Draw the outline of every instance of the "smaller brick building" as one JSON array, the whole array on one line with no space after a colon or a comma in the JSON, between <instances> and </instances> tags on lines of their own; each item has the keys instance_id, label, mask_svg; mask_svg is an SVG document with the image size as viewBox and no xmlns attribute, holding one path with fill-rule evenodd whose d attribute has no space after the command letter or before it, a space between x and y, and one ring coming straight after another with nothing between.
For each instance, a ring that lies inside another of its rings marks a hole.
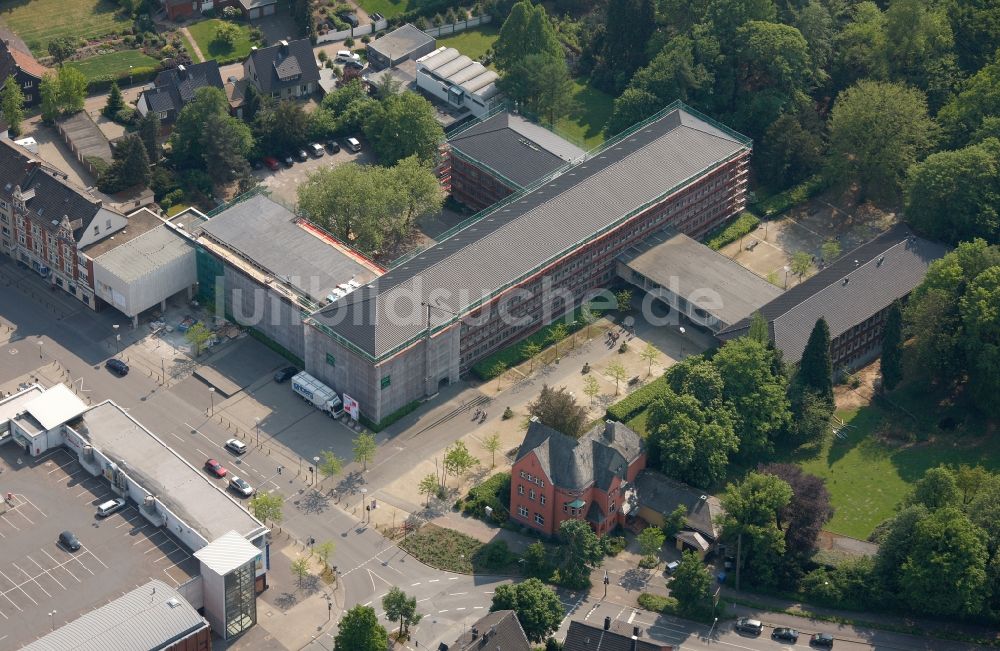
<instances>
[{"instance_id":1,"label":"smaller brick building","mask_svg":"<svg viewBox=\"0 0 1000 651\"><path fill-rule=\"evenodd\" d=\"M557 533L562 522L569 519L586 520L598 534L604 534L622 524L631 507L626 492L646 463L646 455L640 435L621 423L610 421L595 427L577 439L557 431L532 418L512 469L510 513L514 521L551 536Z\"/></svg>"}]
</instances>

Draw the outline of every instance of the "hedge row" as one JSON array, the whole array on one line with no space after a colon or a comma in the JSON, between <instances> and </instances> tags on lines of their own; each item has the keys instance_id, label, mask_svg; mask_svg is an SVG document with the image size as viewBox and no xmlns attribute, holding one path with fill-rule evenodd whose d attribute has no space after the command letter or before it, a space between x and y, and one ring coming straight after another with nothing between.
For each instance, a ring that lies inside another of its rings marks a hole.
<instances>
[{"instance_id":1,"label":"hedge row","mask_svg":"<svg viewBox=\"0 0 1000 651\"><path fill-rule=\"evenodd\" d=\"M541 328L531 335L510 346L500 350L474 364L471 370L478 377L483 380L489 380L496 377L497 364L502 363L508 368L515 366L525 360L522 351L525 344L535 343L544 348L550 344L549 337L553 327L558 323L565 323L567 327L567 337L586 326L579 318L580 310L573 312L573 321L567 323L562 319L558 319L552 323ZM597 310L591 310L595 317L599 317L601 313Z\"/></svg>"},{"instance_id":2,"label":"hedge row","mask_svg":"<svg viewBox=\"0 0 1000 651\"><path fill-rule=\"evenodd\" d=\"M463 513L485 519L487 506L492 509L491 519L497 523L504 523L508 518L508 505L510 500L511 476L509 472L501 472L490 477L485 481L471 489L465 499L461 501L461 509Z\"/></svg>"},{"instance_id":3,"label":"hedge row","mask_svg":"<svg viewBox=\"0 0 1000 651\"><path fill-rule=\"evenodd\" d=\"M819 174L808 179L800 184L773 196L758 205L758 211L766 218L777 216L823 191L827 186L827 181Z\"/></svg>"},{"instance_id":4,"label":"hedge row","mask_svg":"<svg viewBox=\"0 0 1000 651\"><path fill-rule=\"evenodd\" d=\"M623 423L628 421L644 409L655 400L663 396L669 387L666 377L662 376L632 393L620 401L609 406L607 410L608 418Z\"/></svg>"},{"instance_id":5,"label":"hedge row","mask_svg":"<svg viewBox=\"0 0 1000 651\"><path fill-rule=\"evenodd\" d=\"M127 71L114 75L103 75L89 80L87 84L87 90L88 94L95 94L107 92L110 88L113 82L117 82L121 85L126 85L131 80L132 84L142 84L153 80L162 68L157 66L145 66L131 69L131 74Z\"/></svg>"},{"instance_id":6,"label":"hedge row","mask_svg":"<svg viewBox=\"0 0 1000 651\"><path fill-rule=\"evenodd\" d=\"M758 227L760 220L754 214L747 212L743 212L739 217L724 227L719 231L712 234L706 242L706 245L710 248L717 251L724 246L741 238L748 234Z\"/></svg>"}]
</instances>

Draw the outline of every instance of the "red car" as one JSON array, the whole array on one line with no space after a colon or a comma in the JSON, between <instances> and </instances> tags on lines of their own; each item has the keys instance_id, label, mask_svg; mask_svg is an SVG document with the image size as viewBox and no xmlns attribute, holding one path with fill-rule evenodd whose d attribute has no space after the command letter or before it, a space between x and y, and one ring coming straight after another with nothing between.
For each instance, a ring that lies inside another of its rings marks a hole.
<instances>
[{"instance_id":1,"label":"red car","mask_svg":"<svg viewBox=\"0 0 1000 651\"><path fill-rule=\"evenodd\" d=\"M279 161L275 158L270 156L266 156L268 157L263 158L263 162L270 170L275 171L280 170L280 165Z\"/></svg>"},{"instance_id":2,"label":"red car","mask_svg":"<svg viewBox=\"0 0 1000 651\"><path fill-rule=\"evenodd\" d=\"M205 464L205 469L217 477L221 478L227 476L227 471L217 460L213 459L208 459Z\"/></svg>"}]
</instances>

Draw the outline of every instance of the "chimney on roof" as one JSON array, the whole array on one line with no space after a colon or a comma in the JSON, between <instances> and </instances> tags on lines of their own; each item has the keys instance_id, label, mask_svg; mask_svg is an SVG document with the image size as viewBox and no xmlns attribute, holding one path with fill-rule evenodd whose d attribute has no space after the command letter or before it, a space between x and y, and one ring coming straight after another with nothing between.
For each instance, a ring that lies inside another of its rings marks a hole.
<instances>
[{"instance_id":1,"label":"chimney on roof","mask_svg":"<svg viewBox=\"0 0 1000 651\"><path fill-rule=\"evenodd\" d=\"M256 47L258 46L251 46L251 52L256 52L258 48Z\"/></svg>"},{"instance_id":2,"label":"chimney on roof","mask_svg":"<svg viewBox=\"0 0 1000 651\"><path fill-rule=\"evenodd\" d=\"M604 433L604 437L610 442L614 442L615 438L615 422L611 420L607 420L605 424Z\"/></svg>"},{"instance_id":3,"label":"chimney on roof","mask_svg":"<svg viewBox=\"0 0 1000 651\"><path fill-rule=\"evenodd\" d=\"M287 40L283 40L279 41L280 50L283 54L288 52L288 50L289 44Z\"/></svg>"},{"instance_id":4,"label":"chimney on roof","mask_svg":"<svg viewBox=\"0 0 1000 651\"><path fill-rule=\"evenodd\" d=\"M179 77L183 79L187 77L187 71L186 67L182 64L180 65L179 65L177 69Z\"/></svg>"},{"instance_id":5,"label":"chimney on roof","mask_svg":"<svg viewBox=\"0 0 1000 651\"><path fill-rule=\"evenodd\" d=\"M633 638L637 638L641 637L641 631L639 627L634 625L633 630Z\"/></svg>"}]
</instances>

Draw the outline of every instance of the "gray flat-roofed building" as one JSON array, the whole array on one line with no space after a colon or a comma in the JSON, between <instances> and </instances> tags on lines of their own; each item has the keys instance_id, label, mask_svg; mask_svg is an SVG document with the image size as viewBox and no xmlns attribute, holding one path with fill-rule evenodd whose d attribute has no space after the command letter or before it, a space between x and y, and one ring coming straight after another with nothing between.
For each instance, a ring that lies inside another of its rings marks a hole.
<instances>
[{"instance_id":1,"label":"gray flat-roofed building","mask_svg":"<svg viewBox=\"0 0 1000 651\"><path fill-rule=\"evenodd\" d=\"M417 59L435 50L435 39L411 24L407 23L380 38L371 41L367 46L368 62L377 69L391 68L406 60Z\"/></svg>"},{"instance_id":2,"label":"gray flat-roofed building","mask_svg":"<svg viewBox=\"0 0 1000 651\"><path fill-rule=\"evenodd\" d=\"M211 632L208 622L175 590L163 582L154 579L99 608L85 614L24 647L22 651L113 651L202 649L211 647Z\"/></svg>"},{"instance_id":3,"label":"gray flat-roofed building","mask_svg":"<svg viewBox=\"0 0 1000 651\"><path fill-rule=\"evenodd\" d=\"M783 352L785 363L796 363L800 360L812 330L820 317L826 319L831 335L831 357L835 368L856 368L873 359L881 349L881 335L887 310L894 301L905 299L914 288L922 282L930 265L949 251L947 246L918 237L905 224L897 224L885 233L847 253L819 272L760 308L760 312L768 324L772 342ZM738 337L749 331L749 321L745 319L718 333L722 341Z\"/></svg>"},{"instance_id":4,"label":"gray flat-roofed building","mask_svg":"<svg viewBox=\"0 0 1000 651\"><path fill-rule=\"evenodd\" d=\"M499 100L496 82L499 78L498 73L460 53L454 48L442 47L416 60L416 84L419 89L450 107L457 109L466 109L476 116L481 117L493 109Z\"/></svg>"},{"instance_id":5,"label":"gray flat-roofed building","mask_svg":"<svg viewBox=\"0 0 1000 651\"><path fill-rule=\"evenodd\" d=\"M208 542L234 530L249 540L261 538L266 531L265 527L245 509L230 497L202 471L192 466L161 440L143 427L115 404L106 402L89 409L71 426L127 474Z\"/></svg>"},{"instance_id":6,"label":"gray flat-roofed building","mask_svg":"<svg viewBox=\"0 0 1000 651\"><path fill-rule=\"evenodd\" d=\"M682 313L692 322L717 332L740 321L782 294L782 290L734 261L681 233L668 229L651 235L622 254L618 259L618 275Z\"/></svg>"}]
</instances>

